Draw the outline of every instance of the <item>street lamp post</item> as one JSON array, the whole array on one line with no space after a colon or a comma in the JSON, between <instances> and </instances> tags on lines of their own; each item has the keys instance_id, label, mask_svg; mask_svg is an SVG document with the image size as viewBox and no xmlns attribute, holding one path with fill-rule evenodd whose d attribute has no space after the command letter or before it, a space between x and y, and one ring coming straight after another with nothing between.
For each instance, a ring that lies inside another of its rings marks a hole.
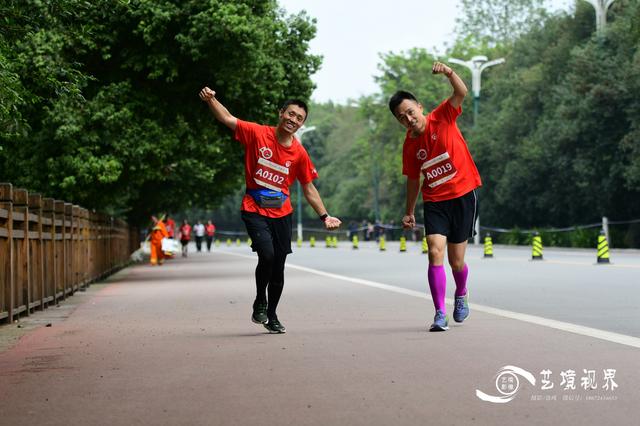
<instances>
[{"instance_id":1,"label":"street lamp post","mask_svg":"<svg viewBox=\"0 0 640 426\"><path fill-rule=\"evenodd\" d=\"M374 204L375 224L381 221L380 209L379 202L379 185L380 187L379 178L379 158L378 154L377 143L375 147L372 146L372 169L374 192ZM374 140L376 127L377 125L373 118L369 118L369 127L371 140Z\"/></svg>"},{"instance_id":2,"label":"street lamp post","mask_svg":"<svg viewBox=\"0 0 640 426\"><path fill-rule=\"evenodd\" d=\"M597 33L601 33L604 29L606 24L606 17L608 9L612 4L616 0L584 0L591 4L594 7L596 16L596 29Z\"/></svg>"},{"instance_id":3,"label":"street lamp post","mask_svg":"<svg viewBox=\"0 0 640 426\"><path fill-rule=\"evenodd\" d=\"M300 242L303 238L302 225L302 193L300 181L298 179L297 184L297 237ZM303 126L296 132L296 136L302 144L302 137L304 134L315 130L317 128L314 126L309 127Z\"/></svg>"},{"instance_id":4,"label":"street lamp post","mask_svg":"<svg viewBox=\"0 0 640 426\"><path fill-rule=\"evenodd\" d=\"M465 61L454 58L449 58L449 62L465 66L471 71L472 75L473 110L473 124L476 124L479 106L481 85L481 75L484 70L492 66L504 63L506 59L502 58L490 61L489 62L486 56L479 55L472 57L470 61Z\"/></svg>"},{"instance_id":5,"label":"street lamp post","mask_svg":"<svg viewBox=\"0 0 640 426\"><path fill-rule=\"evenodd\" d=\"M462 65L470 69L472 76L473 109L473 125L476 125L479 107L481 84L481 73L487 68L496 65L504 63L505 59L501 58L490 61L489 62L486 56L479 55L472 57L470 61L465 61L454 58L449 58L449 62ZM474 244L480 244L480 219L478 214L475 225L476 233L474 237Z\"/></svg>"}]
</instances>

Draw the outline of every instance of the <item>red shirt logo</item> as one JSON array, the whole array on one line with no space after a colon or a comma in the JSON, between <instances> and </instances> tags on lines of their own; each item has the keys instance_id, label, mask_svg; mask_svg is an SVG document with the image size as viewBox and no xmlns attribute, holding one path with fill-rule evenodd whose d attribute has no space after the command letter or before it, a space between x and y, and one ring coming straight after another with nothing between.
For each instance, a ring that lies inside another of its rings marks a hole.
<instances>
[{"instance_id":1,"label":"red shirt logo","mask_svg":"<svg viewBox=\"0 0 640 426\"><path fill-rule=\"evenodd\" d=\"M259 149L260 153L263 158L268 160L268 159L272 158L273 154L270 148L266 147L263 147Z\"/></svg>"}]
</instances>

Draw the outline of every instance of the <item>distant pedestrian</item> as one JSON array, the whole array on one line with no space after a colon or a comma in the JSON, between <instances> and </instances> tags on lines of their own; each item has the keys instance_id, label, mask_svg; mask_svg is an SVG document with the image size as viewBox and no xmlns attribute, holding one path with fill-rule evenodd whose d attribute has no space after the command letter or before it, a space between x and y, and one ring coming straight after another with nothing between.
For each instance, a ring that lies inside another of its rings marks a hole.
<instances>
[{"instance_id":1,"label":"distant pedestrian","mask_svg":"<svg viewBox=\"0 0 640 426\"><path fill-rule=\"evenodd\" d=\"M182 247L182 257L187 257L188 253L188 246L191 239L191 235L192 229L187 220L184 219L179 231L180 236L180 240Z\"/></svg>"},{"instance_id":2,"label":"distant pedestrian","mask_svg":"<svg viewBox=\"0 0 640 426\"><path fill-rule=\"evenodd\" d=\"M205 236L207 248L207 251L210 252L215 233L216 228L214 224L213 224L211 220L208 220L207 224L205 226L205 232L206 232Z\"/></svg>"},{"instance_id":3,"label":"distant pedestrian","mask_svg":"<svg viewBox=\"0 0 640 426\"><path fill-rule=\"evenodd\" d=\"M152 266L163 265L165 256L162 247L162 240L168 237L168 233L165 225L163 221L163 215L159 219L152 215L153 226L150 239L150 245L151 251L150 258L150 262Z\"/></svg>"},{"instance_id":4,"label":"distant pedestrian","mask_svg":"<svg viewBox=\"0 0 640 426\"><path fill-rule=\"evenodd\" d=\"M435 62L432 69L433 74L444 74L452 85L453 94L425 117L423 107L411 93L399 90L390 98L389 107L394 116L407 130L403 150L403 174L407 176L406 209L402 222L405 229L413 229L416 224L414 213L417 198L420 192L420 178L425 177L421 188L425 229L429 251L428 281L436 313L429 331L443 331L448 329L448 319L445 305L446 275L443 263L446 249L456 286L453 317L456 322L462 322L469 314L467 286L468 267L464 261L468 238L473 237L478 205L475 191L481 184L480 176L463 137L456 123L457 118L462 112L461 105L467 93L466 85L451 68L441 62Z\"/></svg>"},{"instance_id":5,"label":"distant pedestrian","mask_svg":"<svg viewBox=\"0 0 640 426\"><path fill-rule=\"evenodd\" d=\"M200 222L202 221L197 221L197 223L193 228L193 232L195 237L197 252L201 252L202 247L202 243L204 239L205 235L205 226Z\"/></svg>"}]
</instances>

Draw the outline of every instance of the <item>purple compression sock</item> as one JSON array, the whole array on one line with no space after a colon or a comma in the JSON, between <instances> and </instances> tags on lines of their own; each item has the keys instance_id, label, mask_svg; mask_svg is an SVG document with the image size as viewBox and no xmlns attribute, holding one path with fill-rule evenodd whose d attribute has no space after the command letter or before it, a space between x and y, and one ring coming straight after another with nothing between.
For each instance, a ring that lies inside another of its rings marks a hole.
<instances>
[{"instance_id":1,"label":"purple compression sock","mask_svg":"<svg viewBox=\"0 0 640 426\"><path fill-rule=\"evenodd\" d=\"M446 283L446 273L443 265L433 266L435 265L429 265L428 270L428 277L429 285L435 309L446 313L445 303Z\"/></svg>"},{"instance_id":2,"label":"purple compression sock","mask_svg":"<svg viewBox=\"0 0 640 426\"><path fill-rule=\"evenodd\" d=\"M468 274L468 267L466 263L461 271L452 271L453 276L456 284L456 288L455 295L457 297L463 296L467 294L467 290L466 286Z\"/></svg>"}]
</instances>

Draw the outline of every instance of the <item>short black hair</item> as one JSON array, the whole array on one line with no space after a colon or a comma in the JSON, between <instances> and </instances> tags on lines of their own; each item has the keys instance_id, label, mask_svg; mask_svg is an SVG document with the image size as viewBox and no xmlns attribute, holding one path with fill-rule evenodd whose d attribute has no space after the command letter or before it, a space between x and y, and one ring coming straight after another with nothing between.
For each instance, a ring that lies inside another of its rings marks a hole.
<instances>
[{"instance_id":1,"label":"short black hair","mask_svg":"<svg viewBox=\"0 0 640 426\"><path fill-rule=\"evenodd\" d=\"M308 108L307 104L303 101L299 99L287 99L287 101L286 99L282 105L281 110L281 111L285 111L289 105L295 105L301 108L305 111L305 121L308 115Z\"/></svg>"},{"instance_id":2,"label":"short black hair","mask_svg":"<svg viewBox=\"0 0 640 426\"><path fill-rule=\"evenodd\" d=\"M416 97L411 93L403 90L399 90L390 98L389 103L389 107L393 115L395 116L395 109L405 100L410 100L414 101L418 103Z\"/></svg>"}]
</instances>

